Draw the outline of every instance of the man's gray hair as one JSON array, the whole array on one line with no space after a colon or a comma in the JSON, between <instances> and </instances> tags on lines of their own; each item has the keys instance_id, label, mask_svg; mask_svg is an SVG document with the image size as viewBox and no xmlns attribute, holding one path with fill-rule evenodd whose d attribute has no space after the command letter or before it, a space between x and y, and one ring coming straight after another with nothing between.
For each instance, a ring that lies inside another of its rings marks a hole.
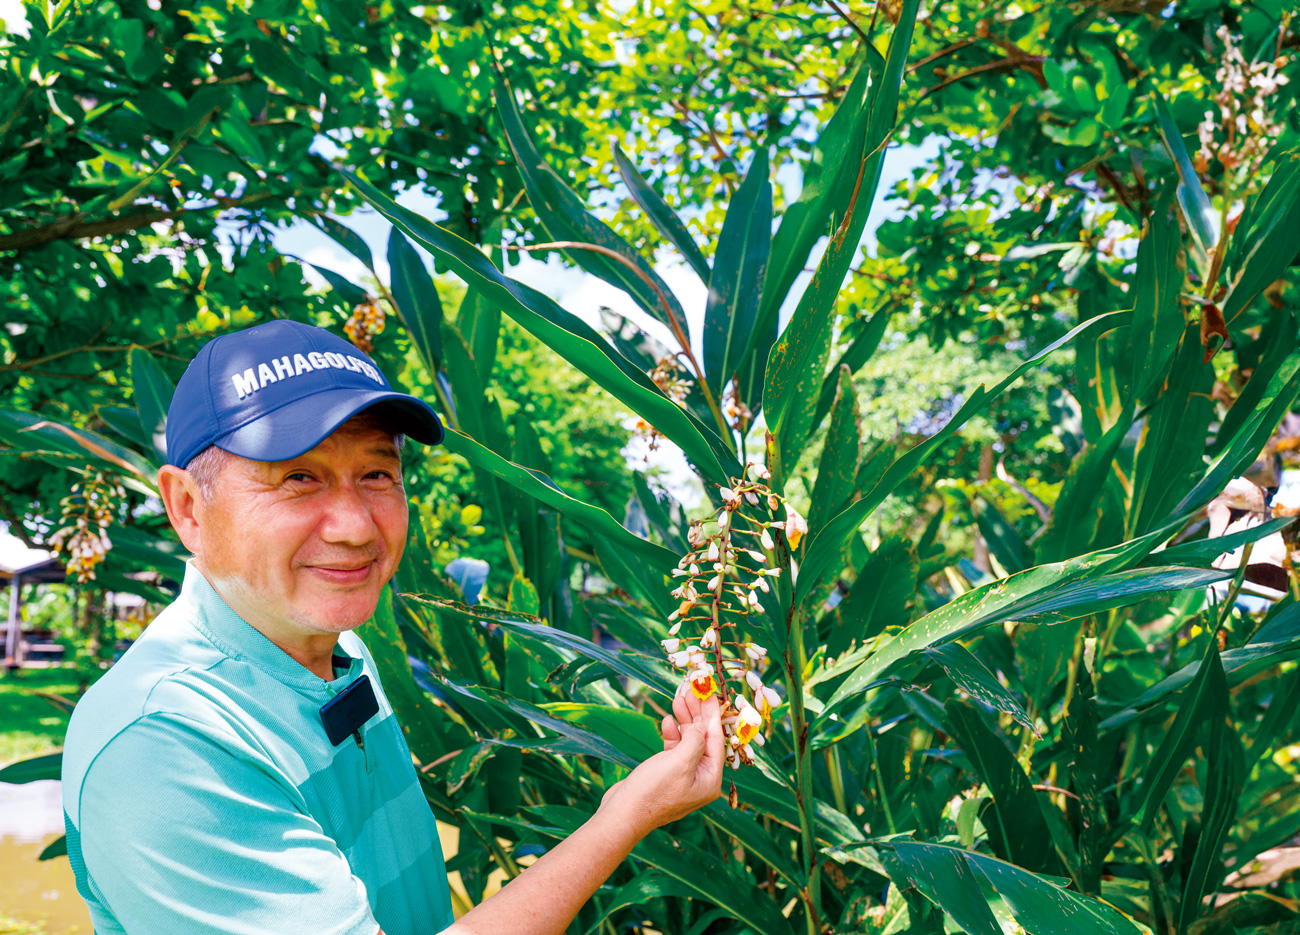
<instances>
[{"instance_id":1,"label":"man's gray hair","mask_svg":"<svg viewBox=\"0 0 1300 935\"><path fill-rule=\"evenodd\" d=\"M193 477L203 498L208 499L215 488L218 477L227 464L237 456L215 445L211 445L199 453L185 466L185 470ZM391 431L391 423L382 413L371 410L365 410L347 421L389 433L395 446L399 452L404 448L405 434Z\"/></svg>"}]
</instances>

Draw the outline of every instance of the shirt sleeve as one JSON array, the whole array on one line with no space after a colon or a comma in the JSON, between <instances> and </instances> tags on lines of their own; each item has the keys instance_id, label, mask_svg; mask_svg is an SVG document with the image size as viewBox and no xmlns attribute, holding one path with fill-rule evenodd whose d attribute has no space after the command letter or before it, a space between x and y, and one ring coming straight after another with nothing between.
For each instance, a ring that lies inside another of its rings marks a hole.
<instances>
[{"instance_id":1,"label":"shirt sleeve","mask_svg":"<svg viewBox=\"0 0 1300 935\"><path fill-rule=\"evenodd\" d=\"M151 715L137 721L115 737L97 756L83 780L80 802L80 843L91 888L130 935L272 935L308 932L324 935L375 935L380 928L371 911L364 884L353 875L345 856L312 817L296 806L293 789L234 743L225 743L205 726L174 715Z\"/></svg>"}]
</instances>

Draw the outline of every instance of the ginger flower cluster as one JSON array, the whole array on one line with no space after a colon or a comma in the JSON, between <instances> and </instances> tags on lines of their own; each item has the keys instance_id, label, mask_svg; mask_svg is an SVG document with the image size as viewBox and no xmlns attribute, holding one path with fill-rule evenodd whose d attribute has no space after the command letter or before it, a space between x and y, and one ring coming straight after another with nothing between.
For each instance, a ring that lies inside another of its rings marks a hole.
<instances>
[{"instance_id":1,"label":"ginger flower cluster","mask_svg":"<svg viewBox=\"0 0 1300 935\"><path fill-rule=\"evenodd\" d=\"M694 381L686 378L686 372L675 356L669 355L659 360L655 368L649 371L647 375L671 401L683 409ZM647 441L648 449L652 451L657 449L661 435L652 425L643 418L638 418L635 427L635 437L643 438Z\"/></svg>"},{"instance_id":2,"label":"ginger flower cluster","mask_svg":"<svg viewBox=\"0 0 1300 935\"><path fill-rule=\"evenodd\" d=\"M72 486L69 495L60 501L64 526L51 536L50 545L57 554L67 553L66 566L68 572L76 575L78 582L85 583L95 579L97 566L102 562L113 545L106 532L125 494L123 486L97 472L82 483Z\"/></svg>"},{"instance_id":3,"label":"ginger flower cluster","mask_svg":"<svg viewBox=\"0 0 1300 935\"><path fill-rule=\"evenodd\" d=\"M369 354L373 352L373 338L384 331L386 319L385 313L379 305L371 300L355 306L350 316L344 324L344 331L350 341L363 352Z\"/></svg>"},{"instance_id":4,"label":"ginger flower cluster","mask_svg":"<svg viewBox=\"0 0 1300 935\"><path fill-rule=\"evenodd\" d=\"M771 474L762 466L747 464L742 478L730 478L731 486L719 489L723 503L709 518L692 523L688 534L689 550L671 574L680 581L671 594L681 603L669 616L669 638L661 642L670 664L685 671L686 684L700 700L719 694L728 763L734 768L754 762L751 746L765 743L763 731L781 701L780 694L763 680L769 665L767 649L753 641L727 638L749 614L761 611L760 593L771 593L771 581L780 577L782 568L770 565L776 544L771 530L781 529L794 549L808 529L804 518L765 484ZM761 520L741 511L744 504L773 516L785 512L783 517Z\"/></svg>"}]
</instances>

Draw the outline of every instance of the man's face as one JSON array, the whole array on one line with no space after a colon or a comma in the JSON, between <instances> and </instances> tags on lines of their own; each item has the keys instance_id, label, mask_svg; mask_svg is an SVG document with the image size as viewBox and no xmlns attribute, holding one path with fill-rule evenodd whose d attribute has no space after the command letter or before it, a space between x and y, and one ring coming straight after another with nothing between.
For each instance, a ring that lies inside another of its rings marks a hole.
<instances>
[{"instance_id":1,"label":"man's face","mask_svg":"<svg viewBox=\"0 0 1300 935\"><path fill-rule=\"evenodd\" d=\"M197 504L202 569L236 612L275 639L337 633L357 627L371 616L404 551L409 511L401 476L400 456L390 436L364 419L346 423L306 454L284 462L259 462L232 456L222 468L210 493Z\"/></svg>"}]
</instances>

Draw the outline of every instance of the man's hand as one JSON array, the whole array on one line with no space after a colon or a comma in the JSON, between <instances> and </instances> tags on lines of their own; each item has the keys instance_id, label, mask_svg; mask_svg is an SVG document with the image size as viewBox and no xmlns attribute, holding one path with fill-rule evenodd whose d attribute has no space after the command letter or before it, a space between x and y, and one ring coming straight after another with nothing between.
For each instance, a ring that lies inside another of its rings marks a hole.
<instances>
[{"instance_id":1,"label":"man's hand","mask_svg":"<svg viewBox=\"0 0 1300 935\"><path fill-rule=\"evenodd\" d=\"M606 792L600 811L617 810L643 834L691 813L720 796L724 752L719 700L715 694L702 702L683 684L679 688L673 703L674 716L665 716L662 726L664 750L642 763L624 780L616 784Z\"/></svg>"},{"instance_id":2,"label":"man's hand","mask_svg":"<svg viewBox=\"0 0 1300 935\"><path fill-rule=\"evenodd\" d=\"M651 757L606 792L597 814L501 890L457 921L444 935L495 935L518 932L533 935L561 935L586 901L646 834L711 802L720 795L724 747L719 704L716 696L700 702L683 684L673 702L674 715L663 719L664 751Z\"/></svg>"}]
</instances>

